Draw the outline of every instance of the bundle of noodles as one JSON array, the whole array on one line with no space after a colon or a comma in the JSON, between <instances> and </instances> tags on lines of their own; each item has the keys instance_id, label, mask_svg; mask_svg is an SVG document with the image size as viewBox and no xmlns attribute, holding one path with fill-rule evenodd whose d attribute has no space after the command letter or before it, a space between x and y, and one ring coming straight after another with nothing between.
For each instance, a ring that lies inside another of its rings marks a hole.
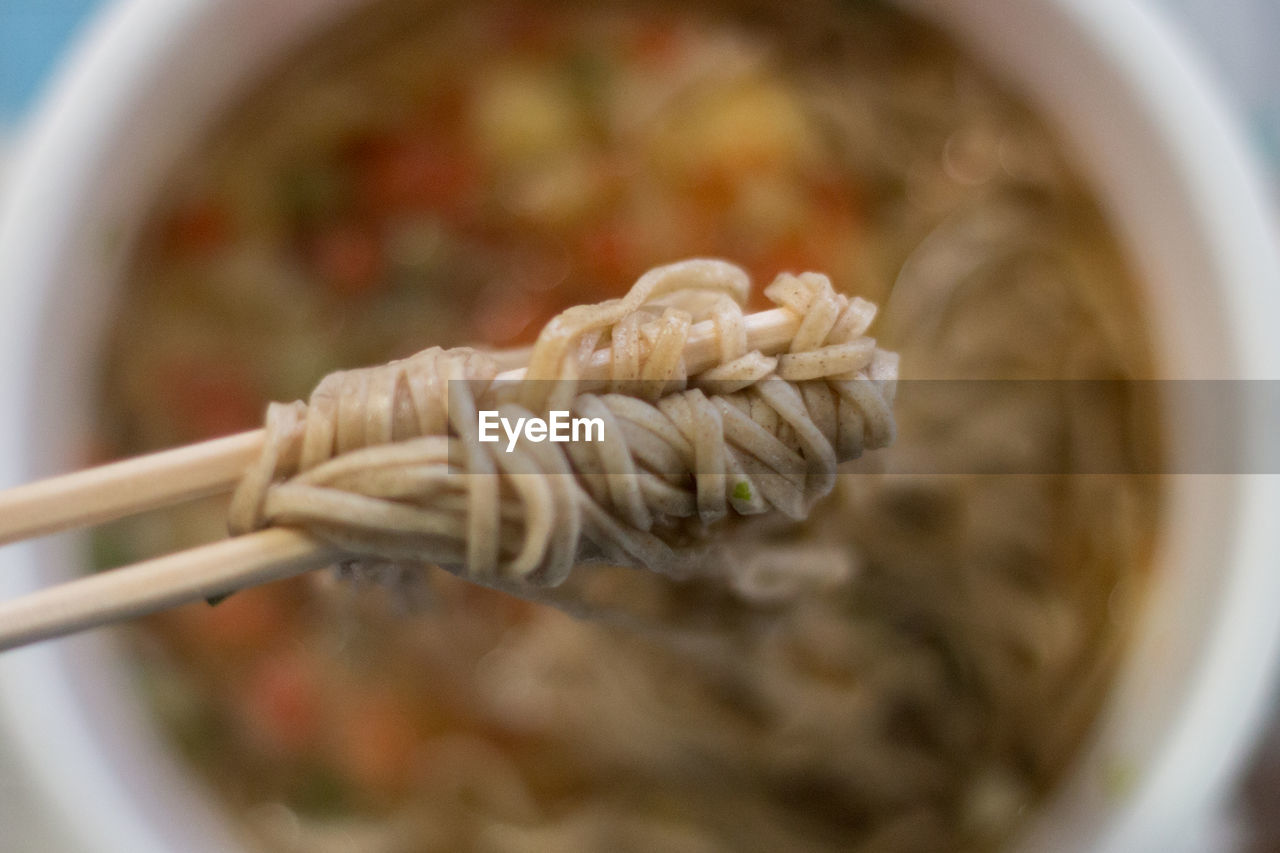
<instances>
[{"instance_id":1,"label":"bundle of noodles","mask_svg":"<svg viewBox=\"0 0 1280 853\"><path fill-rule=\"evenodd\" d=\"M434 564L495 587L557 586L578 562L603 561L684 576L706 562L707 526L724 518L773 512L798 520L833 489L837 463L888 444L895 433L891 410L898 360L865 335L876 309L867 301L837 294L824 274L780 275L764 292L774 304L798 315L794 333L775 356L749 350L743 312L750 286L744 270L725 262L699 259L663 266L644 274L624 298L571 309L549 321L532 349L523 382L497 381L502 354L433 348L385 366L334 373L320 383L307 403L273 404L268 411L266 449L244 477L233 500L230 521L235 534L277 524L299 528L344 550L354 565ZM512 446L479 441L478 411L494 410L511 422L560 410L604 422L603 440L555 444L519 438ZM684 359L691 324L705 320L715 328L715 365L690 373ZM607 346L610 360L600 371L598 351Z\"/></svg>"}]
</instances>

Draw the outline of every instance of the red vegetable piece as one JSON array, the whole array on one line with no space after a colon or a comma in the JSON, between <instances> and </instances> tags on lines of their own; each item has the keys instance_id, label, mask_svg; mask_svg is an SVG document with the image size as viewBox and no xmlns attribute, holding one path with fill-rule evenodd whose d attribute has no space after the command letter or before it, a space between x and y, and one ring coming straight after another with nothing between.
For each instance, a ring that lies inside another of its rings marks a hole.
<instances>
[{"instance_id":1,"label":"red vegetable piece","mask_svg":"<svg viewBox=\"0 0 1280 853\"><path fill-rule=\"evenodd\" d=\"M391 796L402 790L408 781L419 742L414 718L405 704L406 700L388 691L366 692L353 700L344 717L343 730L333 745L336 750L335 761L356 788L376 795Z\"/></svg>"},{"instance_id":2,"label":"red vegetable piece","mask_svg":"<svg viewBox=\"0 0 1280 853\"><path fill-rule=\"evenodd\" d=\"M478 165L459 140L446 138L447 129L431 127L409 129L395 136L368 140L354 150L358 202L367 213L380 217L408 210L437 212L452 215L460 215L473 200L478 183ZM456 120L449 125L456 128Z\"/></svg>"},{"instance_id":3,"label":"red vegetable piece","mask_svg":"<svg viewBox=\"0 0 1280 853\"><path fill-rule=\"evenodd\" d=\"M198 647L199 653L241 659L256 656L288 634L292 626L291 590L296 594L296 587L288 584L274 584L239 591L214 606L199 602L172 612L170 623L184 640Z\"/></svg>"},{"instance_id":4,"label":"red vegetable piece","mask_svg":"<svg viewBox=\"0 0 1280 853\"><path fill-rule=\"evenodd\" d=\"M681 32L675 21L655 21L645 26L638 34L635 43L635 54L640 61L653 66L664 67L678 56L681 40Z\"/></svg>"},{"instance_id":5,"label":"red vegetable piece","mask_svg":"<svg viewBox=\"0 0 1280 853\"><path fill-rule=\"evenodd\" d=\"M212 199L204 198L191 201L181 206L171 214L166 227L167 243L170 250L188 255L207 256L230 241L233 231L230 216L222 205Z\"/></svg>"},{"instance_id":6,"label":"red vegetable piece","mask_svg":"<svg viewBox=\"0 0 1280 853\"><path fill-rule=\"evenodd\" d=\"M314 744L320 732L320 682L314 666L304 652L291 648L264 657L247 677L242 708L244 723L251 738L267 748L293 754L302 752Z\"/></svg>"},{"instance_id":7,"label":"red vegetable piece","mask_svg":"<svg viewBox=\"0 0 1280 853\"><path fill-rule=\"evenodd\" d=\"M383 281L385 266L382 243L376 234L369 228L348 222L333 225L323 230L313 240L313 262L319 276L338 294L344 296L358 296L377 290Z\"/></svg>"},{"instance_id":8,"label":"red vegetable piece","mask_svg":"<svg viewBox=\"0 0 1280 853\"><path fill-rule=\"evenodd\" d=\"M218 358L209 357L202 359L189 359L163 363L157 366L160 378L159 396L172 418L181 441L194 441L226 435L252 427L261 421L264 409L263 397L256 392L247 373L238 367L234 357Z\"/></svg>"},{"instance_id":9,"label":"red vegetable piece","mask_svg":"<svg viewBox=\"0 0 1280 853\"><path fill-rule=\"evenodd\" d=\"M576 258L587 279L601 288L590 301L596 301L626 285L630 284L637 272L634 260L635 250L634 240L624 226L615 223L603 222L588 229L581 235L576 254Z\"/></svg>"}]
</instances>

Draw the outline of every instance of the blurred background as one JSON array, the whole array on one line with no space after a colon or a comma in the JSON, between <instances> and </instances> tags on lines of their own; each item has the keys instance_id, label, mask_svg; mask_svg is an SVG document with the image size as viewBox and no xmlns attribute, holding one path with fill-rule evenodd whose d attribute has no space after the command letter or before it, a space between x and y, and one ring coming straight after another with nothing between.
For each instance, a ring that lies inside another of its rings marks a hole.
<instances>
[{"instance_id":1,"label":"blurred background","mask_svg":"<svg viewBox=\"0 0 1280 853\"><path fill-rule=\"evenodd\" d=\"M1202 60L1237 111L1269 171L1273 197L1280 199L1280 50L1280 4L1274 0L1148 0L1164 10ZM0 188L3 192L5 154L71 45L105 0L0 0ZM1280 850L1280 723L1280 713L1270 742L1263 746L1229 813L1222 814L1220 824L1205 831L1204 850ZM24 800L21 782L6 775L9 762L4 742L0 742L0 850L17 852L62 850L56 832L35 805Z\"/></svg>"},{"instance_id":2,"label":"blurred background","mask_svg":"<svg viewBox=\"0 0 1280 853\"><path fill-rule=\"evenodd\" d=\"M1270 0L1148 0L1164 10L1197 49L1244 116L1258 148L1263 152L1275 178L1280 179L1280 54L1275 47L1280 36L1280 4ZM0 0L0 128L10 134L37 100L41 90L80 29L107 0Z\"/></svg>"}]
</instances>

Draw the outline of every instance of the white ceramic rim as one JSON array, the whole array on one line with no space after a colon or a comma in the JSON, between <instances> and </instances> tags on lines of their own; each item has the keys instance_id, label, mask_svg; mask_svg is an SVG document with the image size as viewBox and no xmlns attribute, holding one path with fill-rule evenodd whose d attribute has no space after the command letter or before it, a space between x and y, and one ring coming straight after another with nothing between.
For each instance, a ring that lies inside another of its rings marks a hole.
<instances>
[{"instance_id":1,"label":"white ceramic rim","mask_svg":"<svg viewBox=\"0 0 1280 853\"><path fill-rule=\"evenodd\" d=\"M1272 605L1280 598L1280 573L1275 571L1280 535L1271 519L1280 503L1278 478L1258 475L1232 480L1229 497L1239 509L1232 532L1231 578L1221 591L1214 631L1192 666L1184 701L1166 726L1146 774L1122 807L1058 796L1048 809L1105 818L1070 838L1031 832L1028 846L1119 851L1165 848L1190 814L1212 803L1236 771L1261 722L1280 636ZM1152 126L1161 154L1170 156L1170 178L1193 204L1198 235L1214 250L1215 271L1229 287L1220 296L1241 378L1280 378L1280 355L1273 330L1280 315L1280 278L1268 210L1248 147L1173 34L1141 5L1103 0L1053 0L1068 34L1093 44ZM58 242L76 223L77 204L101 140L120 133L121 107L145 81L173 65L172 48L193 39L210 0L122 0L107 13L60 77L19 152L0 224L0 271L26 270L37 282L50 280L66 248ZM26 734L15 746L29 776L59 812L80 850L225 850L226 836L211 812L188 826L181 844L146 815L139 795L187 797L181 776L164 776L145 791L107 762L101 724L79 711L63 664L72 648L116 674L109 645L93 637L7 654L0 662L0 717L7 731ZM50 310L46 293L8 283L0 291L0 391L25 411L39 408L34 357ZM0 419L0 484L25 480L42 461L23 458L36 424ZM23 544L0 555L0 589L10 596L34 584L35 546ZM916 0L936 16L949 17L942 0ZM14 684L44 684L40 690L13 691ZM73 764L80 773L70 777L63 768ZM147 739L126 725L126 736Z\"/></svg>"}]
</instances>

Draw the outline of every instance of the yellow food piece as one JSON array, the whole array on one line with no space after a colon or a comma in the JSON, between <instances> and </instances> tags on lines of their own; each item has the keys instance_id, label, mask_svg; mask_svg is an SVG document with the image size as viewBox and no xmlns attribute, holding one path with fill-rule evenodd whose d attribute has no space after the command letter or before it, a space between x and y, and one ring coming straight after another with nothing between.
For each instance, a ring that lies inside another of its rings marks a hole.
<instances>
[{"instance_id":1,"label":"yellow food piece","mask_svg":"<svg viewBox=\"0 0 1280 853\"><path fill-rule=\"evenodd\" d=\"M714 171L745 172L753 170L780 170L802 165L815 159L818 147L813 129L793 92L778 81L751 78L726 88L719 87L690 98L671 110L668 123L656 137L655 155L662 164L679 172L696 175Z\"/></svg>"},{"instance_id":2,"label":"yellow food piece","mask_svg":"<svg viewBox=\"0 0 1280 853\"><path fill-rule=\"evenodd\" d=\"M507 65L494 70L481 79L473 103L472 122L478 148L499 169L526 165L565 151L580 143L585 133L584 117L566 81L555 75L517 65Z\"/></svg>"}]
</instances>

